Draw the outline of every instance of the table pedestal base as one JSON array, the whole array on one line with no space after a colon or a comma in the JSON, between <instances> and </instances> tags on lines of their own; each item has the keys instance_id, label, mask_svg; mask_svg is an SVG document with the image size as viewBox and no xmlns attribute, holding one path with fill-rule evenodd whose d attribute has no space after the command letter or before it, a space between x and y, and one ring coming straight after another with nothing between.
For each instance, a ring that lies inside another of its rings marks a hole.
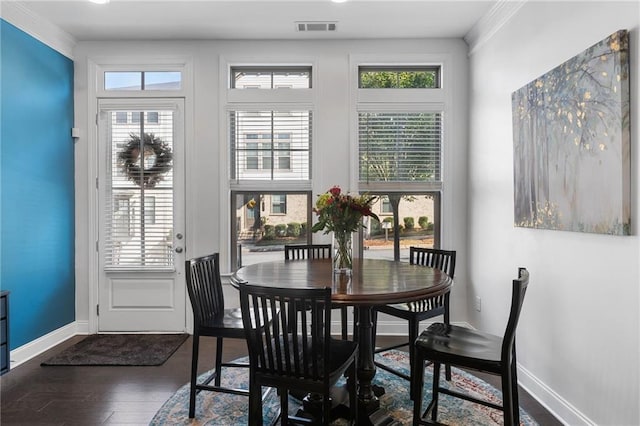
<instances>
[{"instance_id":1,"label":"table pedestal base","mask_svg":"<svg viewBox=\"0 0 640 426\"><path fill-rule=\"evenodd\" d=\"M379 397L385 393L384 388L373 384L372 381L376 372L376 367L374 361L374 354L372 330L372 306L355 306L355 319L356 323L354 339L358 341L359 346L358 361L358 368L356 373L358 386L359 425L365 425L388 426L400 424L390 417L384 410L380 410L380 404ZM331 419L348 418L349 414L348 407L348 393L345 387L339 387L332 392L333 405ZM305 414L310 414L317 418L321 416L322 399L320 395L310 395L304 398L302 409Z\"/></svg>"}]
</instances>

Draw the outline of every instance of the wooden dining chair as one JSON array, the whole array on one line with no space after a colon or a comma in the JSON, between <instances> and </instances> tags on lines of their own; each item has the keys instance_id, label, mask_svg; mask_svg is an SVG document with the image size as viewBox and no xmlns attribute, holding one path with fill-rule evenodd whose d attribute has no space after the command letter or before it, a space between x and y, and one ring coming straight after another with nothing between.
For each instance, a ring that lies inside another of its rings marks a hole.
<instances>
[{"instance_id":1,"label":"wooden dining chair","mask_svg":"<svg viewBox=\"0 0 640 426\"><path fill-rule=\"evenodd\" d=\"M222 363L223 344L224 338L245 339L245 335L240 308L225 308L219 268L219 253L209 255L192 259L186 261L186 284L193 312L194 322L192 357L190 384L189 418L195 418L196 393L200 391L213 391L249 396L248 390L221 387L221 377L222 367L241 367L248 368L250 364L232 363ZM197 383L199 344L201 336L216 337L216 351L215 368L212 374L200 383Z\"/></svg>"},{"instance_id":2,"label":"wooden dining chair","mask_svg":"<svg viewBox=\"0 0 640 426\"><path fill-rule=\"evenodd\" d=\"M529 281L529 272L524 268L519 268L518 278L512 281L512 296L510 312L505 331L503 336L497 336L480 331L443 323L434 323L421 333L416 342L416 366L423 366L426 359L433 362L432 400L423 414L421 406L424 376L424 368L416 368L412 385L414 395L413 426L437 423L439 393L442 393L493 408L504 412L504 424L510 426L520 425L516 358L515 333ZM440 385L440 367L442 363L501 376L502 406ZM430 412L431 420L423 420Z\"/></svg>"},{"instance_id":3,"label":"wooden dining chair","mask_svg":"<svg viewBox=\"0 0 640 426\"><path fill-rule=\"evenodd\" d=\"M450 324L449 303L449 292L446 293L435 297L412 302L375 306L374 311L374 325L373 336L375 348L377 314L381 312L388 315L406 320L408 324L408 340L397 344L376 349L374 353L379 353L405 346L409 346L409 355L410 375L407 375L380 362L374 362L377 366L405 379L410 381L415 369L415 351L414 344L419 332L420 321L442 315L445 324ZM410 264L436 268L446 273L452 279L454 278L456 259L456 251L416 247L411 246L409 260ZM446 366L446 380L451 378L450 368ZM409 396L413 399L412 391Z\"/></svg>"},{"instance_id":4,"label":"wooden dining chair","mask_svg":"<svg viewBox=\"0 0 640 426\"><path fill-rule=\"evenodd\" d=\"M297 244L295 245L284 245L285 260L314 259L330 259L332 256L332 244ZM341 331L342 339L346 340L348 337L348 319L347 306L340 306L333 309L340 309L341 315Z\"/></svg>"},{"instance_id":5,"label":"wooden dining chair","mask_svg":"<svg viewBox=\"0 0 640 426\"><path fill-rule=\"evenodd\" d=\"M249 351L250 371L249 425L262 425L262 386L277 388L280 398L281 425L286 425L291 421L306 424L329 425L331 404L330 389L346 373L349 378L347 384L352 424L358 425L358 413L356 387L356 374L358 347L357 342L331 338L331 288L273 288L239 283L240 303ZM321 419L316 419L288 415L288 397L291 390L307 392L322 395ZM269 324L263 320L269 316L276 318Z\"/></svg>"}]
</instances>

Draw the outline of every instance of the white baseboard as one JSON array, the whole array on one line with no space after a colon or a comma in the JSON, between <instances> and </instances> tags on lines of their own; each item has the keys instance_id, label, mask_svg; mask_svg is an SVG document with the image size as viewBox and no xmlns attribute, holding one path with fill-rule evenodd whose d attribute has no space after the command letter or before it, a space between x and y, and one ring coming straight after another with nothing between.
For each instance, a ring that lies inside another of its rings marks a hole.
<instances>
[{"instance_id":1,"label":"white baseboard","mask_svg":"<svg viewBox=\"0 0 640 426\"><path fill-rule=\"evenodd\" d=\"M543 382L525 368L518 364L518 383L523 388L561 422L566 425L579 426L583 425L588 426L595 426L596 424L567 401L550 388Z\"/></svg>"},{"instance_id":2,"label":"white baseboard","mask_svg":"<svg viewBox=\"0 0 640 426\"><path fill-rule=\"evenodd\" d=\"M10 368L12 369L28 361L38 355L55 346L76 335L88 334L88 322L84 321L80 322L76 321L51 332L41 337L15 349L10 352Z\"/></svg>"},{"instance_id":3,"label":"white baseboard","mask_svg":"<svg viewBox=\"0 0 640 426\"><path fill-rule=\"evenodd\" d=\"M407 322L403 320L384 320L383 314L378 314L380 315L377 322L377 335L400 336L407 336ZM420 322L420 330L424 330L430 325L435 322L442 322L442 319L435 319L431 321L427 320ZM454 325L468 328L472 328L467 322L450 322Z\"/></svg>"}]
</instances>

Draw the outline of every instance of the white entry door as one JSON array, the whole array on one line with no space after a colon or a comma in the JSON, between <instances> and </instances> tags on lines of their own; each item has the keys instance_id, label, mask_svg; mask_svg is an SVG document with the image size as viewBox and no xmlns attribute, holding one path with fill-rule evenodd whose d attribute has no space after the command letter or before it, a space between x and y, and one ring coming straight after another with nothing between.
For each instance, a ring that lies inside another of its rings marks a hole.
<instances>
[{"instance_id":1,"label":"white entry door","mask_svg":"<svg viewBox=\"0 0 640 426\"><path fill-rule=\"evenodd\" d=\"M99 283L98 332L136 332L141 331L164 332L184 331L186 327L186 294L184 280L185 241L184 234L184 140L183 99L101 99L98 104L99 156L98 160L99 224Z\"/></svg>"}]
</instances>

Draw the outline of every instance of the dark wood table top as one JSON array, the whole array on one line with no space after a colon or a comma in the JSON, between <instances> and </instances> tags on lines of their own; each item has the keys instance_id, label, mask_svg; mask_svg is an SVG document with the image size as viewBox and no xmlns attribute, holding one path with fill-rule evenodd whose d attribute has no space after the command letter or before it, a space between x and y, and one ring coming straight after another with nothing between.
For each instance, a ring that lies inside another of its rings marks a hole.
<instances>
[{"instance_id":1,"label":"dark wood table top","mask_svg":"<svg viewBox=\"0 0 640 426\"><path fill-rule=\"evenodd\" d=\"M449 290L453 282L448 275L437 269L423 266L411 265L409 263L375 259L354 259L353 275L349 278L334 276L331 259L315 259L313 260L286 260L267 262L244 266L231 276L232 283L245 282L250 284L273 287L306 288L333 287L332 300L335 304L354 305L380 305L392 303L409 302L443 294Z\"/></svg>"}]
</instances>

